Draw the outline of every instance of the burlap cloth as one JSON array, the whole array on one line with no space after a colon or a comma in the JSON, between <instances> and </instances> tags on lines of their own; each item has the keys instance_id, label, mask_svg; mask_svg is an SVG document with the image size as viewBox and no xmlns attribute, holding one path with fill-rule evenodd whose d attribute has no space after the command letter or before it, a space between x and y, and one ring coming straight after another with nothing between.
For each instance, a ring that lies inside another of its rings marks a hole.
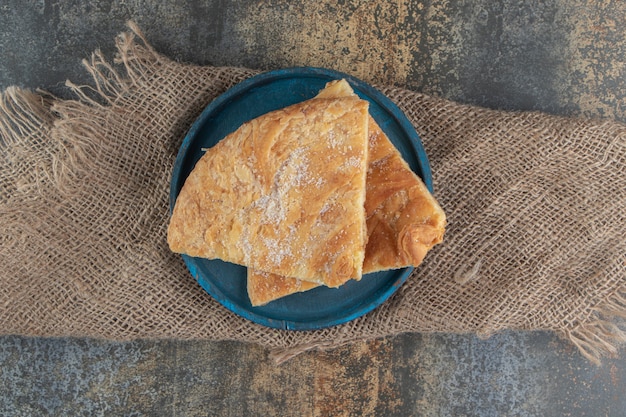
<instances>
[{"instance_id":1,"label":"burlap cloth","mask_svg":"<svg viewBox=\"0 0 626 417\"><path fill-rule=\"evenodd\" d=\"M378 87L402 108L421 135L431 163L435 194L447 213L449 225L445 239L388 302L366 316L337 327L307 332L272 330L247 321L229 312L204 292L187 271L179 256L171 253L166 245L169 181L178 147L194 119L213 98L256 72L246 69L187 65L174 62L155 52L131 23L131 31L117 37L118 55L112 65L97 51L85 65L95 78L92 86L67 85L76 95L76 100L61 100L44 93L11 88L2 93L0 120L2 166L0 172L0 333L36 336L81 336L122 340L145 338L234 340L258 343L269 348L278 361L308 349L330 347L361 339L369 339L409 332L464 332L487 336L503 329L551 330L573 342L587 358L597 361L606 354L614 354L625 339L621 318L626 315L626 241L624 234L626 199L626 126L613 121L596 121L557 117L533 112L511 113L462 105L398 88Z\"/></svg>"}]
</instances>

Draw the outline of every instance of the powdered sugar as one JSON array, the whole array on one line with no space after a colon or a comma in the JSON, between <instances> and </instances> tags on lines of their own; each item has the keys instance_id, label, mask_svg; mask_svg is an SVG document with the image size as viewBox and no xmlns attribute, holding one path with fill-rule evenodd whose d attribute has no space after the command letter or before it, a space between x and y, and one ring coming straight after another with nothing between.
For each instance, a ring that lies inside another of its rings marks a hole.
<instances>
[{"instance_id":1,"label":"powdered sugar","mask_svg":"<svg viewBox=\"0 0 626 417\"><path fill-rule=\"evenodd\" d=\"M289 208L288 206L290 201L289 196L295 188L301 188L311 183L311 176L308 170L308 162L305 157L305 150L299 147L289 155L284 161L276 173L270 193L262 196L254 205L257 209L261 210L262 214L261 221L264 223L277 226L286 220Z\"/></svg>"},{"instance_id":2,"label":"powdered sugar","mask_svg":"<svg viewBox=\"0 0 626 417\"><path fill-rule=\"evenodd\" d=\"M357 156L353 156L351 157L346 159L342 165L341 167L343 170L347 170L354 169L361 167L363 160L364 159Z\"/></svg>"},{"instance_id":3,"label":"powdered sugar","mask_svg":"<svg viewBox=\"0 0 626 417\"><path fill-rule=\"evenodd\" d=\"M291 246L284 240L275 239L267 238L263 238L263 243L267 250L267 259L272 265L277 266L281 265L281 264L285 258L292 256Z\"/></svg>"},{"instance_id":4,"label":"powdered sugar","mask_svg":"<svg viewBox=\"0 0 626 417\"><path fill-rule=\"evenodd\" d=\"M261 227L269 227L269 233L259 238L266 256L267 265L263 267L274 268L279 267L288 257L294 257L292 243L293 237L296 233L296 226L288 222L290 211L300 208L291 205L297 200L295 194L304 192L304 189L312 184L317 184L320 179L313 178L309 169L309 162L306 157L308 149L302 147L295 150L288 155L277 170L269 193L261 196L251 207L251 212L256 214L260 220Z\"/></svg>"},{"instance_id":5,"label":"powdered sugar","mask_svg":"<svg viewBox=\"0 0 626 417\"><path fill-rule=\"evenodd\" d=\"M335 132L332 130L328 132L328 136L327 139L329 144L331 148L335 149L336 148L341 144L342 140L341 138L337 136Z\"/></svg>"}]
</instances>

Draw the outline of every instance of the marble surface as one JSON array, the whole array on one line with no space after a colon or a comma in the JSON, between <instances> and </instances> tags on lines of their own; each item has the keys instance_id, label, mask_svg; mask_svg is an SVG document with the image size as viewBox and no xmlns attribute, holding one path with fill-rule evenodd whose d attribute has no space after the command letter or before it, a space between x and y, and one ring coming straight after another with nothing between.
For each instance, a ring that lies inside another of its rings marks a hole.
<instances>
[{"instance_id":1,"label":"marble surface","mask_svg":"<svg viewBox=\"0 0 626 417\"><path fill-rule=\"evenodd\" d=\"M98 47L109 57L114 53L113 39L131 18L140 25L155 49L177 60L197 64L234 65L265 69L302 65L321 66L348 72L373 83L393 84L466 103L511 110L534 110L563 115L626 120L626 3L618 0L494 1L347 1L291 2L286 0L204 1L65 1L1 0L0 5L0 90L10 85L45 89L64 96L63 81L89 82L80 62ZM307 352L277 367L260 347L240 343L172 340L119 342L85 339L46 339L0 336L0 416L52 415L301 416L626 416L626 350L597 366L588 362L568 343L549 333L510 331L482 340L470 335L407 335L350 345L327 352Z\"/></svg>"}]
</instances>

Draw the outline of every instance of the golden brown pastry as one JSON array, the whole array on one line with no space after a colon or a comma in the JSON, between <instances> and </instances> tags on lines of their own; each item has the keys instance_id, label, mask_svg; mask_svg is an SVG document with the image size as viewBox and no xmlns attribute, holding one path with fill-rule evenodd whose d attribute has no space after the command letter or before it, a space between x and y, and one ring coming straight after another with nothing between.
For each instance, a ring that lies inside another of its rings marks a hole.
<instances>
[{"instance_id":1,"label":"golden brown pastry","mask_svg":"<svg viewBox=\"0 0 626 417\"><path fill-rule=\"evenodd\" d=\"M259 306L267 304L269 302L288 295L309 290L319 286L320 284L315 283L264 272L248 268L247 289L251 304L254 306Z\"/></svg>"},{"instance_id":2,"label":"golden brown pastry","mask_svg":"<svg viewBox=\"0 0 626 417\"><path fill-rule=\"evenodd\" d=\"M368 103L354 96L338 98L316 98L268 113L244 124L205 153L191 172L178 196L168 229L168 243L172 251L198 257L213 259L217 258L259 270L302 279L336 288L351 278L361 279L366 235L364 206L366 168L368 149Z\"/></svg>"},{"instance_id":3,"label":"golden brown pastry","mask_svg":"<svg viewBox=\"0 0 626 417\"><path fill-rule=\"evenodd\" d=\"M418 176L414 174L400 154L374 120L370 116L369 123L369 158L366 182L366 199L365 204L368 237L363 269L363 273L367 273L410 266L418 266L432 247L443 240L446 222L446 218L444 212ZM296 292L305 291L315 286L300 284L297 280L270 274L261 274L252 269L248 269L248 292L252 305L258 306ZM342 80L330 83L317 97L342 97L355 95L348 83Z\"/></svg>"}]
</instances>

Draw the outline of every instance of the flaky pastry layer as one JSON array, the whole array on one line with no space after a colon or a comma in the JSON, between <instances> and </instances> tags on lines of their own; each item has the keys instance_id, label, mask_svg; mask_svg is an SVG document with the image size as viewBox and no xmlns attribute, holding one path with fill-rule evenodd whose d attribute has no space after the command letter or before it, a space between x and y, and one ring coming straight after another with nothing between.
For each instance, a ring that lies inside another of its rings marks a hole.
<instances>
[{"instance_id":1,"label":"flaky pastry layer","mask_svg":"<svg viewBox=\"0 0 626 417\"><path fill-rule=\"evenodd\" d=\"M368 131L369 160L366 181L366 194L365 207L368 238L364 260L363 273L368 273L411 266L419 266L429 250L436 244L442 242L446 224L446 215L419 177L411 170L398 151L371 116ZM313 288L317 285L304 285L295 279L248 269L248 292L252 305L262 305L284 296ZM336 97L355 96L347 81L342 80L330 83L317 97Z\"/></svg>"},{"instance_id":2,"label":"flaky pastry layer","mask_svg":"<svg viewBox=\"0 0 626 417\"><path fill-rule=\"evenodd\" d=\"M368 103L356 97L338 98L316 98L269 113L248 122L207 151L197 163L187 179L177 199L168 229L168 242L172 251L210 259L216 258L250 267L256 270L302 279L332 287L338 286L350 279L361 279L366 235L364 204L366 167L368 152Z\"/></svg>"}]
</instances>

